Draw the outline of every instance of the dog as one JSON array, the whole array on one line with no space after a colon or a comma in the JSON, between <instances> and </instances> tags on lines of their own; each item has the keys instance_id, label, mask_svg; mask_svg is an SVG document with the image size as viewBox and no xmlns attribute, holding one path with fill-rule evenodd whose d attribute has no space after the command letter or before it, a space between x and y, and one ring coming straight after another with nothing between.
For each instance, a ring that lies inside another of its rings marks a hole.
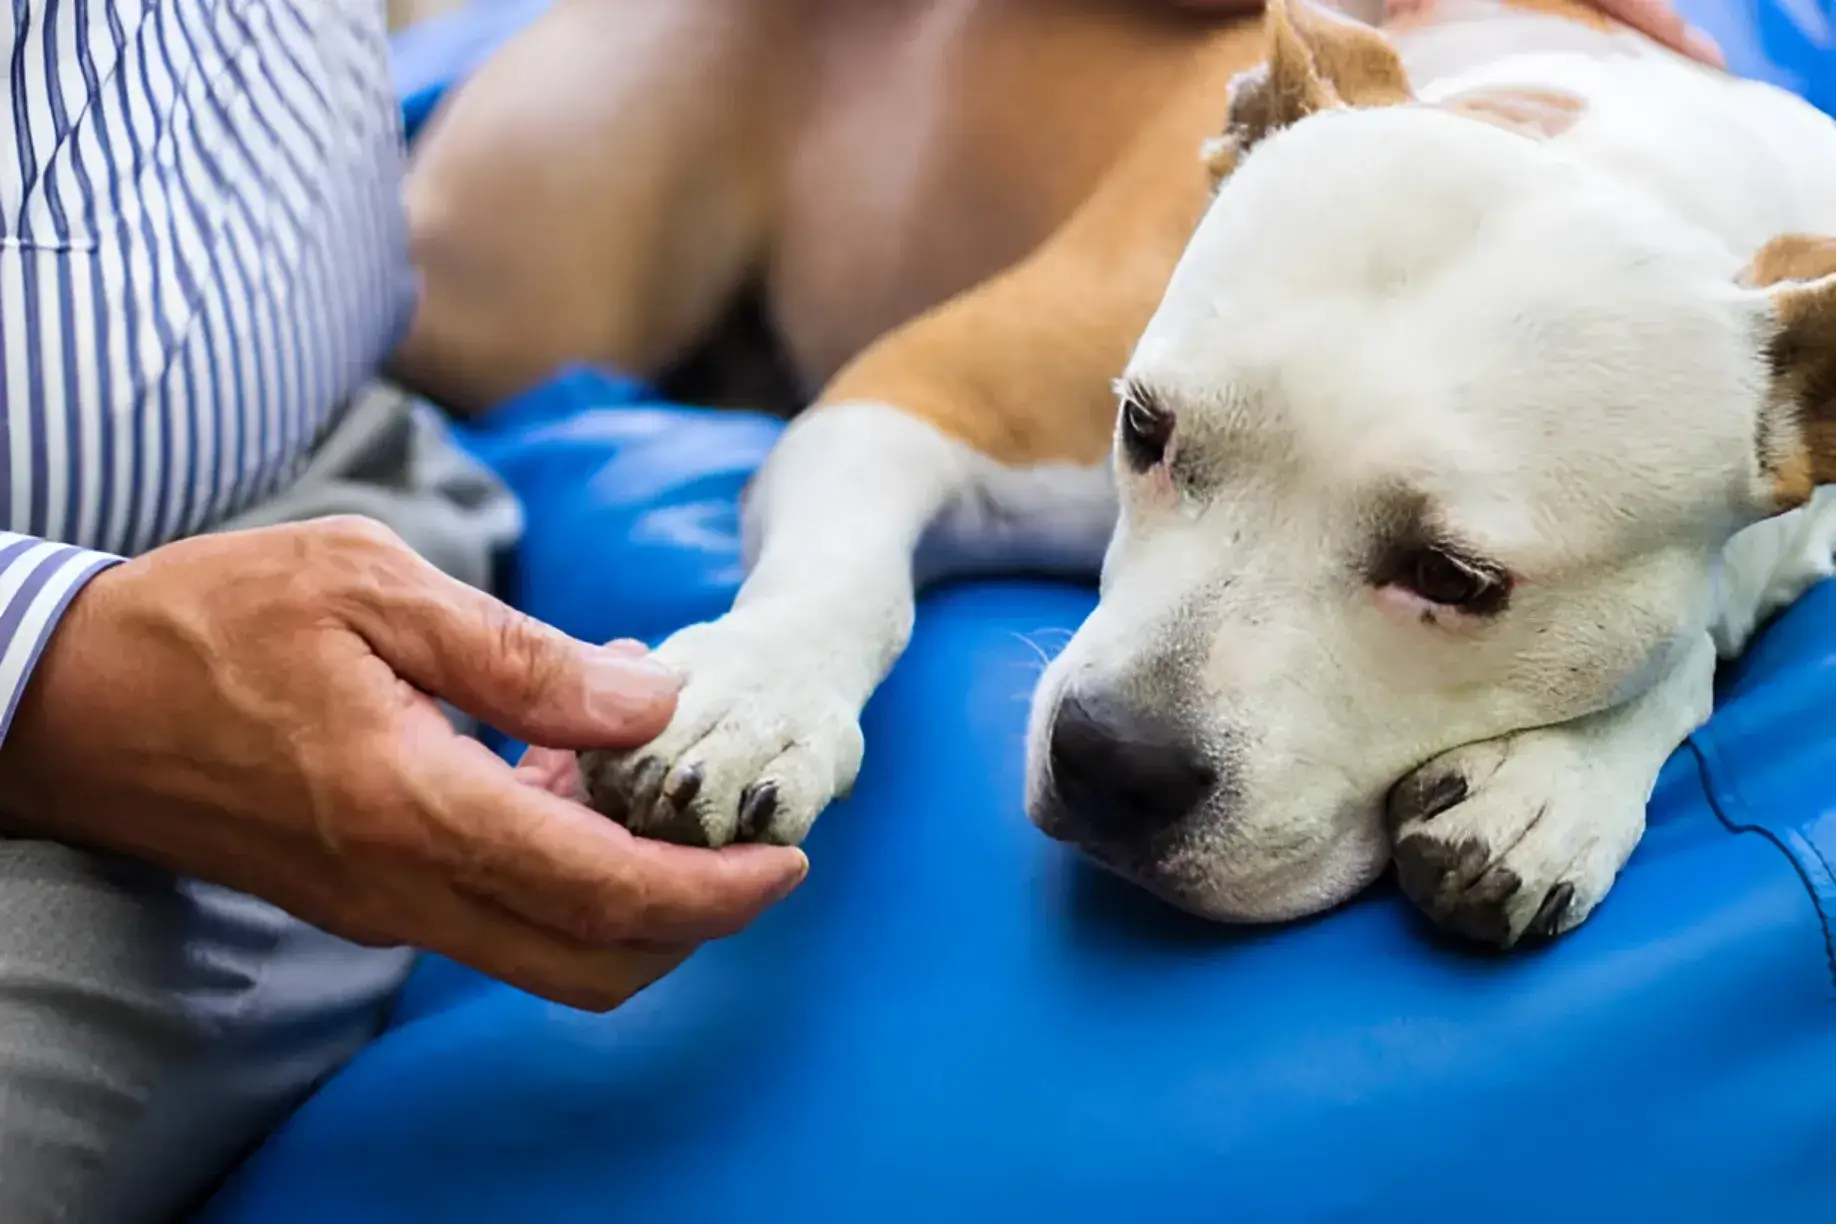
<instances>
[{"instance_id":1,"label":"dog","mask_svg":"<svg viewBox=\"0 0 1836 1224\"><path fill-rule=\"evenodd\" d=\"M1836 123L1791 95L1675 57L1563 0L1448 0L1382 28L1298 1L1274 0L1259 30L1075 6L1082 32L1050 46L1011 94L1026 107L912 116L911 83L962 65L929 52L969 26L1000 31L1026 4L851 8L869 48L889 28L912 48L834 70L823 39L800 66L805 89L705 45L691 72L732 74L745 108L706 85L697 120L720 137L672 146L692 128L679 117L618 151L628 178L613 197L703 185L684 229L611 232L607 244L656 314L619 318L602 300L566 325L601 328L598 343L648 369L703 330L740 280L763 269L796 369L825 376L814 407L794 420L746 494L747 577L730 613L675 634L658 649L688 677L674 721L656 742L582 762L595 806L649 837L798 843L863 760L861 707L903 650L927 582L978 573L1100 574L1100 603L1039 682L1028 727L1026 811L1047 832L1171 902L1218 921L1273 922L1329 909L1370 884L1393 859L1407 895L1458 933L1502 947L1575 928L1595 910L1641 835L1660 765L1709 714L1716 660L1830 569L1836 514ZM456 306L409 343L452 387L515 379L488 328ZM833 152L927 126L950 135L886 149L896 171L855 181L814 172ZM968 209L1034 211L975 250L939 239ZM1012 175L957 174L989 151L976 137L1042 122L1052 140L1014 138ZM1042 98L1066 98L1051 46L1090 70L1088 105L1049 121ZM901 217L904 248L846 259L861 228ZM970 288L898 325L941 281L996 265ZM762 139L770 155L703 167L692 153ZM437 224L422 229L425 256L463 270ZM682 15L632 19L627 54ZM789 23L817 3L756 6L757 20ZM997 36L978 51L1000 65L1013 50ZM786 137L781 112L823 120ZM988 74L950 79L971 100Z\"/></svg>"}]
</instances>

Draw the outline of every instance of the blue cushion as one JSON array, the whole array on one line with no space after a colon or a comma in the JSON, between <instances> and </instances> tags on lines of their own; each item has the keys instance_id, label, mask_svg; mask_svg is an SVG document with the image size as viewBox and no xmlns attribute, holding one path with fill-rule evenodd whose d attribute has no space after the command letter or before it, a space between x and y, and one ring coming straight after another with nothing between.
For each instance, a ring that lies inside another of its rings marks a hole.
<instances>
[{"instance_id":1,"label":"blue cushion","mask_svg":"<svg viewBox=\"0 0 1836 1224\"><path fill-rule=\"evenodd\" d=\"M1721 43L1731 69L1740 75L1768 81L1801 94L1827 112L1836 113L1836 0L1675 0L1677 8Z\"/></svg>"},{"instance_id":2,"label":"blue cushion","mask_svg":"<svg viewBox=\"0 0 1836 1224\"><path fill-rule=\"evenodd\" d=\"M1836 782L1824 729L1836 725L1836 584L1813 591L1769 630L1725 683L1718 714L1669 763L1652 802L1650 831L1613 894L1586 926L1549 949L1506 957L1478 954L1437 937L1387 884L1330 916L1277 929L1231 930L1194 922L1095 872L1027 827L1019 806L1025 708L1041 641L1078 624L1094 597L1075 587L1012 581L959 586L926 599L911 650L867 711L868 760L856 793L817 824L807 886L744 935L713 947L613 1016L556 1008L433 958L412 979L388 1031L261 1148L204 1213L211 1224L311 1221L997 1221L1408 1221L1480 1217L1493 1224L1836 1220ZM522 606L582 637L658 636L722 608L738 578L735 496L778 428L765 418L657 406L636 385L576 369L466 433L525 497L530 529L512 584ZM1735 25L1755 47L1787 25L1785 1ZM1712 23L1739 63L1744 46Z\"/></svg>"},{"instance_id":3,"label":"blue cushion","mask_svg":"<svg viewBox=\"0 0 1836 1224\"><path fill-rule=\"evenodd\" d=\"M1019 808L1025 699L1038 663L1029 641L1074 627L1093 601L1081 588L1013 582L967 585L926 599L912 650L868 711L869 758L856 794L817 824L808 885L748 933L711 949L620 1012L597 1018L543 1003L436 959L422 965L386 1033L260 1150L211 1207L208 1221L924 1220L1413 1221L1482 1212L1492 1222L1830 1220L1836 1200L1836 963L1831 952L1836 795L1822 729L1836 725L1836 584L1815 591L1769 632L1730 682L1720 713L1668 766L1652 806L1651 830L1615 893L1583 929L1546 951L1500 959L1439 940L1387 885L1334 915L1276 930L1226 930L1191 921L1094 872L1029 828ZM734 493L776 426L756 418L645 408L639 388L578 370L472 434L527 499L531 539L516 582L524 604L580 636L646 635L719 608L737 579Z\"/></svg>"}]
</instances>

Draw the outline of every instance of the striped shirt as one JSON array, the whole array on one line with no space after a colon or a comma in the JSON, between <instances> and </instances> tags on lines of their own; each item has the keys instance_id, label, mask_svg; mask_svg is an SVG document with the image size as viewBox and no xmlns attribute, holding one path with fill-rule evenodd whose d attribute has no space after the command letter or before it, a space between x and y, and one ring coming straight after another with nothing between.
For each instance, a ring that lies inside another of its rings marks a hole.
<instances>
[{"instance_id":1,"label":"striped shirt","mask_svg":"<svg viewBox=\"0 0 1836 1224\"><path fill-rule=\"evenodd\" d=\"M401 124L389 77L383 4L376 0L12 0L13 27L0 43L6 105L0 113L0 527L0 738L56 620L85 581L117 559L205 529L286 486L336 419L340 405L392 347L413 303L401 215Z\"/></svg>"}]
</instances>

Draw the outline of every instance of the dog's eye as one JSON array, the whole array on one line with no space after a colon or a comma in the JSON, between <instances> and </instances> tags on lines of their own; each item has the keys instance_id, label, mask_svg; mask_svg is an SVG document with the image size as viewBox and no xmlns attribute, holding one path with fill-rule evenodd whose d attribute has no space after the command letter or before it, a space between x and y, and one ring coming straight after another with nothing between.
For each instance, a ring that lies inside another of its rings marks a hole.
<instances>
[{"instance_id":1,"label":"dog's eye","mask_svg":"<svg viewBox=\"0 0 1836 1224\"><path fill-rule=\"evenodd\" d=\"M1431 603L1480 615L1490 614L1501 610L1509 593L1508 577L1479 564L1465 560L1439 548L1425 547L1412 550L1401 558L1393 580Z\"/></svg>"},{"instance_id":2,"label":"dog's eye","mask_svg":"<svg viewBox=\"0 0 1836 1224\"><path fill-rule=\"evenodd\" d=\"M1145 396L1132 391L1124 393L1121 406L1121 438L1125 456L1131 468L1136 471L1144 471L1160 463L1164 457L1174 429L1174 416Z\"/></svg>"}]
</instances>

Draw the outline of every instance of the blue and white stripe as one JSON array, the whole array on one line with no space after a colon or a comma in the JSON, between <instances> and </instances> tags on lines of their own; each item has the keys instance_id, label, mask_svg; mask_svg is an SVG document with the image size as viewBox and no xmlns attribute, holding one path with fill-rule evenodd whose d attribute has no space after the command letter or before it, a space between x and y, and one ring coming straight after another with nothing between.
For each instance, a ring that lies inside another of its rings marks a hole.
<instances>
[{"instance_id":1,"label":"blue and white stripe","mask_svg":"<svg viewBox=\"0 0 1836 1224\"><path fill-rule=\"evenodd\" d=\"M348 396L391 348L413 304L400 198L402 149L380 0L12 0L13 27L0 43L6 105L0 112L0 534L0 738L56 618L83 581L111 562L204 529L276 492L296 475Z\"/></svg>"}]
</instances>

